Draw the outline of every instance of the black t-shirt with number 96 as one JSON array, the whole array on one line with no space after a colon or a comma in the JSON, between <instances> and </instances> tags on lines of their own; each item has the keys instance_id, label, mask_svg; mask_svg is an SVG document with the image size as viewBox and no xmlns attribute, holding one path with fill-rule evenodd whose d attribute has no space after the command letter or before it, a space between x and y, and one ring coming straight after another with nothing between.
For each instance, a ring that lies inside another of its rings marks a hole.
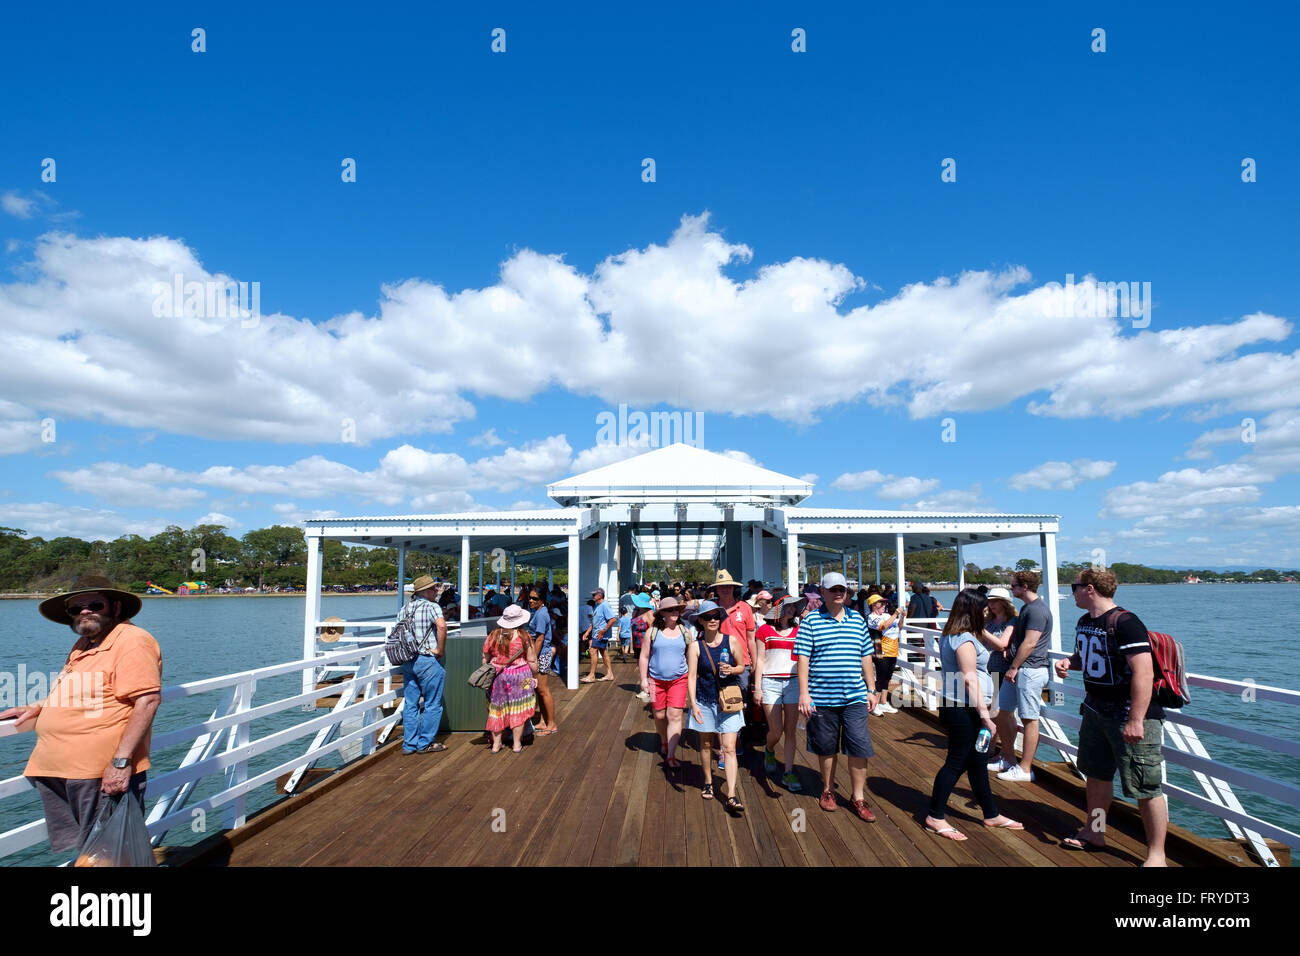
<instances>
[{"instance_id":1,"label":"black t-shirt with number 96","mask_svg":"<svg viewBox=\"0 0 1300 956\"><path fill-rule=\"evenodd\" d=\"M1152 653L1146 627L1137 616L1129 611L1118 615L1113 638L1107 633L1104 614L1095 618L1086 614L1080 617L1076 625L1076 652L1082 660L1082 675L1086 692L1085 703L1095 711L1106 716L1127 718L1131 693L1132 671L1129 660L1135 654ZM1163 709L1153 697L1144 719L1163 719Z\"/></svg>"}]
</instances>

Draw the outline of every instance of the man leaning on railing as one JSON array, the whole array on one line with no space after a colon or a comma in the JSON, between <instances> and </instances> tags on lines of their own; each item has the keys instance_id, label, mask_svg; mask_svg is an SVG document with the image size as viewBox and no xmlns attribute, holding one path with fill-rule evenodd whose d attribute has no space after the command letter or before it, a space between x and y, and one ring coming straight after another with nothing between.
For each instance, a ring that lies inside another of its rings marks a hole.
<instances>
[{"instance_id":1,"label":"man leaning on railing","mask_svg":"<svg viewBox=\"0 0 1300 956\"><path fill-rule=\"evenodd\" d=\"M140 596L114 588L111 581L101 576L82 576L69 592L42 601L38 610L46 619L69 626L78 636L45 702L0 712L0 720L16 717L15 731L35 730L38 740L24 772L42 798L49 842L56 853L81 847L95 820L103 797L129 792L143 810L153 719L161 698L161 652L150 633L128 622L142 609Z\"/></svg>"}]
</instances>

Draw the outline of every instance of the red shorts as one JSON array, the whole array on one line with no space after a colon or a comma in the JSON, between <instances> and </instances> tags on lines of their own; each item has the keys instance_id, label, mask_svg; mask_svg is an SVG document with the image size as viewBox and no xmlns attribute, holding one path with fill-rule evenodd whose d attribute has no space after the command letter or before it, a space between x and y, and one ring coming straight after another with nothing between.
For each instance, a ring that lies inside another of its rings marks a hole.
<instances>
[{"instance_id":1,"label":"red shorts","mask_svg":"<svg viewBox=\"0 0 1300 956\"><path fill-rule=\"evenodd\" d=\"M685 709L687 704L687 674L674 680L666 681L651 678L653 709L660 712L668 707Z\"/></svg>"}]
</instances>

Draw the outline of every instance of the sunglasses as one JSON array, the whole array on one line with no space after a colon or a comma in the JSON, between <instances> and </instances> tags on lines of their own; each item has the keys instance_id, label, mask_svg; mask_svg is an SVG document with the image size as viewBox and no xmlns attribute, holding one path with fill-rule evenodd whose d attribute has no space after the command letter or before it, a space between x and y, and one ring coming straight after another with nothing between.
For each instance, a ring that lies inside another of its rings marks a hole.
<instances>
[{"instance_id":1,"label":"sunglasses","mask_svg":"<svg viewBox=\"0 0 1300 956\"><path fill-rule=\"evenodd\" d=\"M839 586L835 586L828 589L828 593L838 595L842 595L847 593L847 589L843 587Z\"/></svg>"},{"instance_id":2,"label":"sunglasses","mask_svg":"<svg viewBox=\"0 0 1300 956\"><path fill-rule=\"evenodd\" d=\"M93 601L85 605L75 604L71 604L65 605L65 610L70 614L75 616L87 610L93 613L99 613L107 609L108 605L103 601Z\"/></svg>"},{"instance_id":3,"label":"sunglasses","mask_svg":"<svg viewBox=\"0 0 1300 956\"><path fill-rule=\"evenodd\" d=\"M1071 583L1072 592L1077 592L1081 588L1086 588L1091 586L1088 584L1079 582Z\"/></svg>"}]
</instances>

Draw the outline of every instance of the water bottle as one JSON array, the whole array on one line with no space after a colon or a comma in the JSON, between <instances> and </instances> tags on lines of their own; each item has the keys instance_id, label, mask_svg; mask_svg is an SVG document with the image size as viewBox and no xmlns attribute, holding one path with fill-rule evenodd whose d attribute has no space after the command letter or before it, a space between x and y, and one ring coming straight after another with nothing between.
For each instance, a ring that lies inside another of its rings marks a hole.
<instances>
[{"instance_id":1,"label":"water bottle","mask_svg":"<svg viewBox=\"0 0 1300 956\"><path fill-rule=\"evenodd\" d=\"M977 752L982 754L988 752L991 740L991 732L986 728L981 728L977 737L975 744L975 748Z\"/></svg>"}]
</instances>

